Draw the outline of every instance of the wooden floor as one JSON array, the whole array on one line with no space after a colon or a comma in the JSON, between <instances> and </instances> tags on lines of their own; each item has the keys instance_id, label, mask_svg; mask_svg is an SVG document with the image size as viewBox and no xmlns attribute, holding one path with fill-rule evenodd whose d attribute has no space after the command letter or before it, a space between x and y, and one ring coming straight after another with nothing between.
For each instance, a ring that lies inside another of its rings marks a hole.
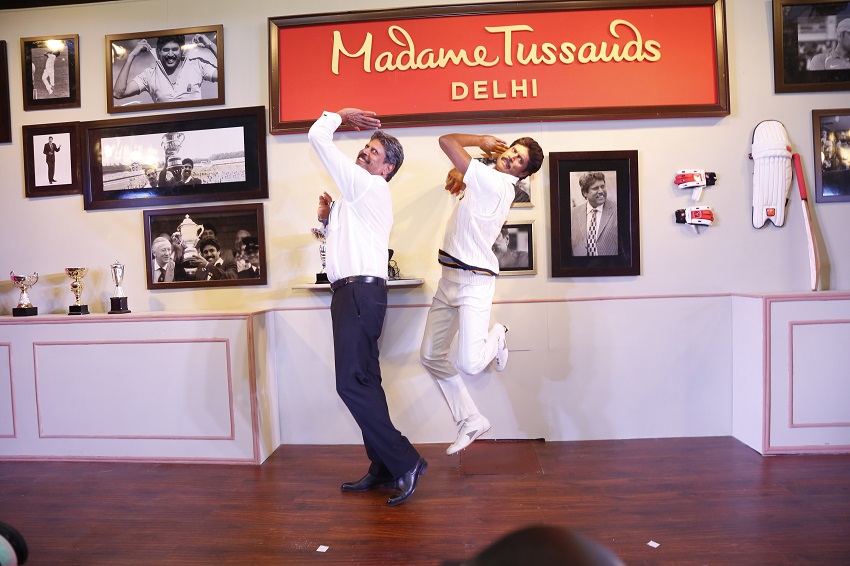
<instances>
[{"instance_id":1,"label":"wooden floor","mask_svg":"<svg viewBox=\"0 0 850 566\"><path fill-rule=\"evenodd\" d=\"M460 455L446 456L442 444L416 446L430 464L413 497L401 507L386 507L387 490L342 494L339 483L360 477L367 465L359 446L282 446L261 466L189 465L176 464L0 462L0 519L21 531L30 549L29 565L261 565L318 564L433 565L467 558L508 532L533 524L557 525L583 533L613 550L627 564L761 565L800 564L850 565L850 455L781 456L763 457L731 437L577 442L478 442Z\"/></svg>"}]
</instances>

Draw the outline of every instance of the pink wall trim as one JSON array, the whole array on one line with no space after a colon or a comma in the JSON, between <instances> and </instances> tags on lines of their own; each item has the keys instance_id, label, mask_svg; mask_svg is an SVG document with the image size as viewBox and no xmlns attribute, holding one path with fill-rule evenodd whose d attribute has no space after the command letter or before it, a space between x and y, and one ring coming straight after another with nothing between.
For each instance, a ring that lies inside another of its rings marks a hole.
<instances>
[{"instance_id":1,"label":"pink wall trim","mask_svg":"<svg viewBox=\"0 0 850 566\"><path fill-rule=\"evenodd\" d=\"M12 362L12 347L11 343L0 343L0 346L4 346L7 348L8 356L8 362L10 381L10 385L9 389L11 408L12 430L12 434L0 434L0 438L17 438L16 429L16 413L15 406L14 383L14 370Z\"/></svg>"}]
</instances>

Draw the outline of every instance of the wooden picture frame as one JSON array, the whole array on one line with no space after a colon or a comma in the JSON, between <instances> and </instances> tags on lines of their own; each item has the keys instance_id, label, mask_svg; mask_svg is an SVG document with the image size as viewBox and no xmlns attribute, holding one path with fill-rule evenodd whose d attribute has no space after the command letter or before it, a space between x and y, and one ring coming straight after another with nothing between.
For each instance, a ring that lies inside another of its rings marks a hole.
<instances>
[{"instance_id":1,"label":"wooden picture frame","mask_svg":"<svg viewBox=\"0 0 850 566\"><path fill-rule=\"evenodd\" d=\"M140 271L145 273L147 289L154 290L181 288L210 288L261 285L267 285L267 260L262 202L233 205L144 210L145 269ZM205 260L190 261L189 256L204 258L213 241L206 239L211 235L218 241L220 265L210 266L216 260L208 255ZM236 238L242 230L250 234L240 241L251 240L245 250L235 249L238 244ZM241 264L241 259L259 261L258 273ZM251 256L251 248L256 249L256 255ZM161 272L155 265L165 267ZM243 252L247 256L239 258Z\"/></svg>"},{"instance_id":2,"label":"wooden picture frame","mask_svg":"<svg viewBox=\"0 0 850 566\"><path fill-rule=\"evenodd\" d=\"M294 15L268 18L269 48L270 134L305 133L322 112L354 104L371 104L386 128L466 124L604 119L710 117L730 115L730 100L724 0L646 0L633 4L622 0L504 2ZM611 87L612 85L653 84L651 89ZM375 106L373 92L383 93Z\"/></svg>"},{"instance_id":3,"label":"wooden picture frame","mask_svg":"<svg viewBox=\"0 0 850 566\"><path fill-rule=\"evenodd\" d=\"M7 45L5 40L0 40L0 143L10 143L12 140L11 117L11 105L9 79L9 70L7 52Z\"/></svg>"},{"instance_id":4,"label":"wooden picture frame","mask_svg":"<svg viewBox=\"0 0 850 566\"><path fill-rule=\"evenodd\" d=\"M850 202L850 108L812 110L815 181L815 194L816 202Z\"/></svg>"},{"instance_id":5,"label":"wooden picture frame","mask_svg":"<svg viewBox=\"0 0 850 566\"><path fill-rule=\"evenodd\" d=\"M25 196L31 198L82 193L80 173L79 122L67 122L65 123L30 125L22 127L23 149L23 159L25 175Z\"/></svg>"},{"instance_id":6,"label":"wooden picture frame","mask_svg":"<svg viewBox=\"0 0 850 566\"><path fill-rule=\"evenodd\" d=\"M79 54L79 35L58 35L54 36L20 38L22 68L23 102L24 111L34 110L81 107L80 59Z\"/></svg>"},{"instance_id":7,"label":"wooden picture frame","mask_svg":"<svg viewBox=\"0 0 850 566\"><path fill-rule=\"evenodd\" d=\"M831 0L773 0L774 82L775 93L835 91L850 90L850 62L846 58L830 59L830 54L837 44L843 41L850 47L850 1L838 2Z\"/></svg>"},{"instance_id":8,"label":"wooden picture frame","mask_svg":"<svg viewBox=\"0 0 850 566\"><path fill-rule=\"evenodd\" d=\"M499 276L526 275L532 275L537 274L535 221L531 221L509 222L504 225L500 234L493 246L493 250L499 262Z\"/></svg>"},{"instance_id":9,"label":"wooden picture frame","mask_svg":"<svg viewBox=\"0 0 850 566\"><path fill-rule=\"evenodd\" d=\"M225 82L223 25L119 34L106 36L106 87L107 113L113 113L219 105L225 104ZM178 78L173 85L169 77L172 72Z\"/></svg>"},{"instance_id":10,"label":"wooden picture frame","mask_svg":"<svg viewBox=\"0 0 850 566\"><path fill-rule=\"evenodd\" d=\"M84 206L86 210L260 199L268 197L265 108L261 106L89 122L81 123L81 135ZM180 180L186 166L190 167L191 178Z\"/></svg>"},{"instance_id":11,"label":"wooden picture frame","mask_svg":"<svg viewBox=\"0 0 850 566\"><path fill-rule=\"evenodd\" d=\"M623 276L640 275L640 255L638 153L635 149L624 151L561 152L549 153L550 181L550 204L552 277ZM596 255L588 255L588 232L592 222L585 194L591 195L591 200L604 203L596 225Z\"/></svg>"}]
</instances>

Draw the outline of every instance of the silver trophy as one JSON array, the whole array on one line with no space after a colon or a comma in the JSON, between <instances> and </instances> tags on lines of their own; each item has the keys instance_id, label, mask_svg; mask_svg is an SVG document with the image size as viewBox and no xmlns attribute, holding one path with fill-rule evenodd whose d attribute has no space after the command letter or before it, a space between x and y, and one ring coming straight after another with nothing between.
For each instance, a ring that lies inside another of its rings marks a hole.
<instances>
[{"instance_id":1,"label":"silver trophy","mask_svg":"<svg viewBox=\"0 0 850 566\"><path fill-rule=\"evenodd\" d=\"M34 316L38 314L37 307L33 306L27 293L28 289L34 285L38 280L38 274L37 272L32 275L18 276L12 270L10 277L12 281L21 291L18 306L13 308L13 316Z\"/></svg>"},{"instance_id":2,"label":"silver trophy","mask_svg":"<svg viewBox=\"0 0 850 566\"><path fill-rule=\"evenodd\" d=\"M121 286L124 275L124 265L117 260L110 267L113 281L115 285L115 289L111 298L111 309L108 314L122 314L131 312L128 307L128 300Z\"/></svg>"},{"instance_id":3,"label":"silver trophy","mask_svg":"<svg viewBox=\"0 0 850 566\"><path fill-rule=\"evenodd\" d=\"M182 167L182 160L177 154L185 139L185 134L181 132L171 132L163 135L161 145L164 150L165 154L166 167L170 169Z\"/></svg>"},{"instance_id":4,"label":"silver trophy","mask_svg":"<svg viewBox=\"0 0 850 566\"><path fill-rule=\"evenodd\" d=\"M75 297L75 304L70 306L69 307L69 315L85 315L89 314L88 305L81 303L81 296L84 285L81 279L87 274L87 268L83 267L73 267L71 268L65 268L65 273L71 278L72 278L71 289Z\"/></svg>"},{"instance_id":5,"label":"silver trophy","mask_svg":"<svg viewBox=\"0 0 850 566\"><path fill-rule=\"evenodd\" d=\"M204 231L204 226L196 224L187 213L184 219L178 227L176 232L172 235L172 240L177 242L182 247L182 257L175 259L185 264L187 260L196 258L200 255L196 247L201 235ZM197 268L191 266L192 264L184 266L186 274L192 276Z\"/></svg>"},{"instance_id":6,"label":"silver trophy","mask_svg":"<svg viewBox=\"0 0 850 566\"><path fill-rule=\"evenodd\" d=\"M320 228L312 228L311 230L313 234L319 241L319 251L322 268L321 272L316 274L316 284L328 284L329 280L325 271L326 267L326 227L322 227Z\"/></svg>"}]
</instances>

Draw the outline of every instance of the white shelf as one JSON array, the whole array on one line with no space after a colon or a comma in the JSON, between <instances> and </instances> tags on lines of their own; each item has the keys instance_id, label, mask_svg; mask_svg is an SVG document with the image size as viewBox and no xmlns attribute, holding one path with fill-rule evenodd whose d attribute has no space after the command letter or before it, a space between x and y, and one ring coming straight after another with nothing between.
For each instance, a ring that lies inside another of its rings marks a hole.
<instances>
[{"instance_id":1,"label":"white shelf","mask_svg":"<svg viewBox=\"0 0 850 566\"><path fill-rule=\"evenodd\" d=\"M390 288L411 288L421 286L424 282L424 280L419 278L414 278L410 279L406 279L388 280L386 285ZM330 284L301 284L292 286L292 289L320 291L330 291Z\"/></svg>"}]
</instances>

